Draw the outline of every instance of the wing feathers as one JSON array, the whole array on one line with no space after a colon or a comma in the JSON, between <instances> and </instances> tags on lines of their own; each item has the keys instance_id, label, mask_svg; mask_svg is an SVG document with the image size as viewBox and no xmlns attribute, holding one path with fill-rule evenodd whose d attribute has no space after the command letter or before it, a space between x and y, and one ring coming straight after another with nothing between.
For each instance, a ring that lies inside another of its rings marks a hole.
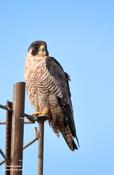
<instances>
[{"instance_id":1,"label":"wing feathers","mask_svg":"<svg viewBox=\"0 0 114 175\"><path fill-rule=\"evenodd\" d=\"M62 95L62 99L59 95L59 97L55 95L56 96L61 107L65 117L65 123L68 127L69 126L70 131L72 135L72 138L75 137L77 141L78 147L79 145L78 138L77 138L75 125L73 115L73 111L71 99L71 96L69 84L70 76L65 72L64 71L62 67L58 61L54 58L50 57L47 57L46 62L46 66L51 76L54 76L52 77L56 79L55 80L58 84L58 86L61 90ZM64 135L62 131L61 132L67 143L68 141L69 140L65 138L66 136ZM72 142L72 146L73 144L75 148L77 147L74 142L73 140Z\"/></svg>"}]
</instances>

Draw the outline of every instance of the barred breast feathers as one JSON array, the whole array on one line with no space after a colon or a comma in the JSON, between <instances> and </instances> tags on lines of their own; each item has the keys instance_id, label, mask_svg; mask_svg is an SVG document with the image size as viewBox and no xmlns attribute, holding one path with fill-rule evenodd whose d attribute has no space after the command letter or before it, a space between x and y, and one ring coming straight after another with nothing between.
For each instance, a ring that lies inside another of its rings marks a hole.
<instances>
[{"instance_id":1,"label":"barred breast feathers","mask_svg":"<svg viewBox=\"0 0 114 175\"><path fill-rule=\"evenodd\" d=\"M36 86L38 87L36 88L42 88L46 91L51 92L60 97L62 97L62 94L58 83L56 79L51 75L50 74L46 66L46 57L43 59L38 58L37 56L33 58L33 56L29 56L31 55L27 56L25 64L25 81L29 83L30 85L32 82L34 78L36 82L35 85Z\"/></svg>"}]
</instances>

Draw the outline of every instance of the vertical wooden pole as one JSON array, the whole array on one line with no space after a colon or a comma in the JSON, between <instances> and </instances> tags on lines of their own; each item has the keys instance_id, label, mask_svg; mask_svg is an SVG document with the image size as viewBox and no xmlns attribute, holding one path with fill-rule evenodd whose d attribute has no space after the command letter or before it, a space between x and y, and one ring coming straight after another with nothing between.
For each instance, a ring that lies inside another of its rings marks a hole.
<instances>
[{"instance_id":1,"label":"vertical wooden pole","mask_svg":"<svg viewBox=\"0 0 114 175\"><path fill-rule=\"evenodd\" d=\"M21 83L17 83L14 85L14 89L13 106L13 110L12 127L12 135L11 152L11 168L10 166L11 175L22 175L22 171L23 155L23 140L24 122L24 109L25 91L25 83L23 82L19 82Z\"/></svg>"},{"instance_id":2,"label":"vertical wooden pole","mask_svg":"<svg viewBox=\"0 0 114 175\"><path fill-rule=\"evenodd\" d=\"M5 164L6 162L5 167L5 175L10 175L10 166L11 152L11 137L12 123L12 103L8 101L7 102L7 108L11 110L7 110L6 115L6 160Z\"/></svg>"},{"instance_id":3,"label":"vertical wooden pole","mask_svg":"<svg viewBox=\"0 0 114 175\"><path fill-rule=\"evenodd\" d=\"M38 175L43 175L43 160L44 146L44 121L40 121L39 124L40 137L39 141L38 150L39 151L38 154Z\"/></svg>"},{"instance_id":4,"label":"vertical wooden pole","mask_svg":"<svg viewBox=\"0 0 114 175\"><path fill-rule=\"evenodd\" d=\"M38 175L43 175L43 164L44 150L44 122L50 118L46 115L42 115L37 117L37 121L39 125L40 139L37 141L39 141L38 150Z\"/></svg>"}]
</instances>

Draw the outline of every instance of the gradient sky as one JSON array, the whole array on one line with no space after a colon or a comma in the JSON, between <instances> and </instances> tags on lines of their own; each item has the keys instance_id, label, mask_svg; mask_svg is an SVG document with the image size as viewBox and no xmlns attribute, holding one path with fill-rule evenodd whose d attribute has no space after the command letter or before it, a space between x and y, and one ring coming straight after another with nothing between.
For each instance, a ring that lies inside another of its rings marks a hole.
<instances>
[{"instance_id":1,"label":"gradient sky","mask_svg":"<svg viewBox=\"0 0 114 175\"><path fill-rule=\"evenodd\" d=\"M0 47L1 56L0 71L0 104L5 104L7 100L12 100L13 92L13 85L17 82L24 81L23 76L24 62L27 49L32 41L41 39L47 42L50 55L56 58L70 75L72 80L70 84L72 95L72 99L75 116L75 122L77 127L77 131L80 143L80 150L73 152L71 152L64 141L62 137L58 139L46 122L45 129L45 144L44 167L44 175L67 175L71 174L82 175L114 175L114 101L114 1L112 0L62 0L55 1L51 0L44 1L32 0L16 1L12 0L10 1L2 1L0 4ZM37 174L37 142L24 151L23 175ZM24 144L35 138L34 129L35 125L26 125L24 129ZM0 126L0 148L5 149L5 126ZM25 108L25 112L31 114L33 110L26 97ZM0 109L0 120L5 120L5 112ZM4 166L0 166L0 174L4 175ZM3 159L0 155L0 161Z\"/></svg>"}]
</instances>

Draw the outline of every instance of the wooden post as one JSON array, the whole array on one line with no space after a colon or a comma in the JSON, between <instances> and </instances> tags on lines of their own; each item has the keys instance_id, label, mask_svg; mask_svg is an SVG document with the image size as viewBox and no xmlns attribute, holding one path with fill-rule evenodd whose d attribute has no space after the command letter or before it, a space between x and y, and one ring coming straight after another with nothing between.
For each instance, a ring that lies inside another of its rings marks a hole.
<instances>
[{"instance_id":1,"label":"wooden post","mask_svg":"<svg viewBox=\"0 0 114 175\"><path fill-rule=\"evenodd\" d=\"M14 90L13 105L13 109L12 126L12 135L11 152L11 165L10 167L11 175L22 175L22 171L23 157L23 139L24 121L24 109L25 91L25 83L23 82L19 82L21 83L16 83L14 86Z\"/></svg>"},{"instance_id":2,"label":"wooden post","mask_svg":"<svg viewBox=\"0 0 114 175\"><path fill-rule=\"evenodd\" d=\"M47 116L38 116L37 120L39 125L39 127L40 137L38 141L39 141L38 150L38 175L43 175L43 162L44 148L44 124L45 120L49 119L49 117Z\"/></svg>"},{"instance_id":3,"label":"wooden post","mask_svg":"<svg viewBox=\"0 0 114 175\"><path fill-rule=\"evenodd\" d=\"M38 175L43 175L43 159L44 145L44 121L40 122L39 121L39 126L40 136L38 150L39 150L38 159Z\"/></svg>"},{"instance_id":4,"label":"wooden post","mask_svg":"<svg viewBox=\"0 0 114 175\"><path fill-rule=\"evenodd\" d=\"M7 107L8 109L6 113L6 154L5 169L5 175L10 175L10 166L11 152L11 137L12 123L12 109L11 111L12 107L12 103L8 101L7 102Z\"/></svg>"}]
</instances>

